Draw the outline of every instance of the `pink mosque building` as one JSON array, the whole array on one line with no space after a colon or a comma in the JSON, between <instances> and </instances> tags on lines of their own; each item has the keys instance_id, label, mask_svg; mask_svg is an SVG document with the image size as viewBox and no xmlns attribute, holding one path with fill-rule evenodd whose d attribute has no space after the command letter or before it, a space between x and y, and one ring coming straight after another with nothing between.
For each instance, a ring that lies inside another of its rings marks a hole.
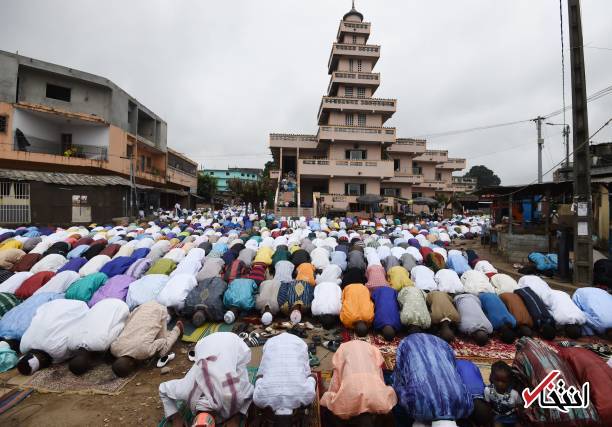
<instances>
[{"instance_id":1,"label":"pink mosque building","mask_svg":"<svg viewBox=\"0 0 612 427\"><path fill-rule=\"evenodd\" d=\"M460 171L466 168L466 159L449 158L447 150L427 150L426 140L398 137L396 128L384 126L397 110L397 100L376 98L375 93L380 84L380 74L373 71L380 56L381 46L368 43L372 24L363 21L363 16L354 7L343 16L328 60L329 85L318 110L318 131L316 135L273 133L269 135L269 146L278 169L271 172L271 177L278 180L274 208L277 213L285 215L305 215L332 212L357 212L365 210L357 199L365 194L382 196L380 206L384 212L397 212L409 206L418 211L421 207L411 204L416 197L435 197L441 193L449 197L455 192L464 192L472 187L470 183L451 175L455 171Z\"/></svg>"}]
</instances>

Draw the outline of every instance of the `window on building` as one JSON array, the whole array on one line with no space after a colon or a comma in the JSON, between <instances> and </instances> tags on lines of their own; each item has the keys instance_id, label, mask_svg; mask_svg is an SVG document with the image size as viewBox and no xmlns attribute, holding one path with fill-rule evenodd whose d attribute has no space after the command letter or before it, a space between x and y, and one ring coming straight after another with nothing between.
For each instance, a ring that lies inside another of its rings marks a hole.
<instances>
[{"instance_id":1,"label":"window on building","mask_svg":"<svg viewBox=\"0 0 612 427\"><path fill-rule=\"evenodd\" d=\"M228 172L226 172L225 175L228 176L231 174Z\"/></svg>"},{"instance_id":2,"label":"window on building","mask_svg":"<svg viewBox=\"0 0 612 427\"><path fill-rule=\"evenodd\" d=\"M365 88L361 87L359 88L357 88L357 97L360 98L365 98Z\"/></svg>"},{"instance_id":3,"label":"window on building","mask_svg":"<svg viewBox=\"0 0 612 427\"><path fill-rule=\"evenodd\" d=\"M442 179L442 174L440 172L436 172L436 176L435 177L436 181L441 181Z\"/></svg>"},{"instance_id":4,"label":"window on building","mask_svg":"<svg viewBox=\"0 0 612 427\"><path fill-rule=\"evenodd\" d=\"M418 165L415 163L413 163L412 173L415 175L422 175L422 167Z\"/></svg>"},{"instance_id":5,"label":"window on building","mask_svg":"<svg viewBox=\"0 0 612 427\"><path fill-rule=\"evenodd\" d=\"M352 97L354 96L353 87L345 87L345 97Z\"/></svg>"},{"instance_id":6,"label":"window on building","mask_svg":"<svg viewBox=\"0 0 612 427\"><path fill-rule=\"evenodd\" d=\"M47 83L46 88L46 97L63 101L70 102L71 100L71 89L69 88L59 86Z\"/></svg>"},{"instance_id":7,"label":"window on building","mask_svg":"<svg viewBox=\"0 0 612 427\"><path fill-rule=\"evenodd\" d=\"M349 160L363 160L367 159L367 151L365 150L346 150L345 153L345 158Z\"/></svg>"},{"instance_id":8,"label":"window on building","mask_svg":"<svg viewBox=\"0 0 612 427\"><path fill-rule=\"evenodd\" d=\"M139 158L139 169L140 171L144 171L145 169L145 157L144 155L140 155Z\"/></svg>"},{"instance_id":9,"label":"window on building","mask_svg":"<svg viewBox=\"0 0 612 427\"><path fill-rule=\"evenodd\" d=\"M359 113L358 116L358 126L364 127L365 125L366 127L366 114L364 113Z\"/></svg>"},{"instance_id":10,"label":"window on building","mask_svg":"<svg viewBox=\"0 0 612 427\"><path fill-rule=\"evenodd\" d=\"M353 126L354 124L353 118L353 114L346 114L345 119L345 125L348 126Z\"/></svg>"},{"instance_id":11,"label":"window on building","mask_svg":"<svg viewBox=\"0 0 612 427\"><path fill-rule=\"evenodd\" d=\"M241 173L241 176L243 177L246 175L243 173Z\"/></svg>"},{"instance_id":12,"label":"window on building","mask_svg":"<svg viewBox=\"0 0 612 427\"><path fill-rule=\"evenodd\" d=\"M423 197L422 193L420 192L413 192L412 195L413 200L414 198L418 198Z\"/></svg>"},{"instance_id":13,"label":"window on building","mask_svg":"<svg viewBox=\"0 0 612 427\"><path fill-rule=\"evenodd\" d=\"M6 133L8 125L7 126L8 120L8 116L4 115L0 115L0 133Z\"/></svg>"},{"instance_id":14,"label":"window on building","mask_svg":"<svg viewBox=\"0 0 612 427\"><path fill-rule=\"evenodd\" d=\"M352 43L355 44L357 43L357 36L358 35L354 34L352 36Z\"/></svg>"},{"instance_id":15,"label":"window on building","mask_svg":"<svg viewBox=\"0 0 612 427\"><path fill-rule=\"evenodd\" d=\"M354 59L349 59L349 71L354 71Z\"/></svg>"},{"instance_id":16,"label":"window on building","mask_svg":"<svg viewBox=\"0 0 612 427\"><path fill-rule=\"evenodd\" d=\"M357 60L357 70L358 72L362 72L362 60Z\"/></svg>"},{"instance_id":17,"label":"window on building","mask_svg":"<svg viewBox=\"0 0 612 427\"><path fill-rule=\"evenodd\" d=\"M397 159L392 160L394 161L394 170L396 171L400 171L400 161L401 160Z\"/></svg>"},{"instance_id":18,"label":"window on building","mask_svg":"<svg viewBox=\"0 0 612 427\"><path fill-rule=\"evenodd\" d=\"M365 194L366 190L366 184L351 183L347 183L346 185L345 183L345 194L353 196L359 196Z\"/></svg>"},{"instance_id":19,"label":"window on building","mask_svg":"<svg viewBox=\"0 0 612 427\"><path fill-rule=\"evenodd\" d=\"M395 197L399 196L399 189L393 188L384 188L382 189L381 190L381 195L386 196L390 196Z\"/></svg>"},{"instance_id":20,"label":"window on building","mask_svg":"<svg viewBox=\"0 0 612 427\"><path fill-rule=\"evenodd\" d=\"M150 156L147 156L146 159L146 167L147 169L151 169L152 164L152 160Z\"/></svg>"}]
</instances>

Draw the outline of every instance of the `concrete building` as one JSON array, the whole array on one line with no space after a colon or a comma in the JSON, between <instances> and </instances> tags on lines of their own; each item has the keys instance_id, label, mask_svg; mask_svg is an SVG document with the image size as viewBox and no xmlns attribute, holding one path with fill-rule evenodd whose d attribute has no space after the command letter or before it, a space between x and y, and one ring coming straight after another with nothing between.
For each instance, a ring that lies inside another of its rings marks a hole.
<instances>
[{"instance_id":1,"label":"concrete building","mask_svg":"<svg viewBox=\"0 0 612 427\"><path fill-rule=\"evenodd\" d=\"M593 232L597 237L595 243L595 247L612 255L612 212L610 208L612 205L612 191L610 187L612 183L612 142L607 142L590 145L591 163L591 186L593 205ZM571 161L568 165L563 165L553 172L553 180L560 183L573 181L573 164Z\"/></svg>"},{"instance_id":2,"label":"concrete building","mask_svg":"<svg viewBox=\"0 0 612 427\"><path fill-rule=\"evenodd\" d=\"M260 180L262 175L262 170L253 168L241 168L233 167L235 168L219 169L204 169L200 171L200 173L214 177L217 181L217 191L220 193L227 193L229 190L229 180L237 180L247 182L256 182Z\"/></svg>"},{"instance_id":3,"label":"concrete building","mask_svg":"<svg viewBox=\"0 0 612 427\"><path fill-rule=\"evenodd\" d=\"M449 158L447 150L428 150L424 139L398 138L396 128L384 126L397 110L397 100L374 98L380 83L380 74L373 70L380 57L381 47L369 43L371 24L363 21L363 15L353 8L342 19L328 60L328 72L331 76L326 95L322 99L318 114L318 132L313 135L272 133L269 138L269 145L278 169L270 174L279 181L279 187L275 199L276 212L289 215L331 211L329 210L356 212L365 209L356 202L359 195L370 194L383 196L382 207L387 211L400 211L411 199L422 196L434 197L438 194L450 195L456 191L465 191L453 183L452 173L466 168L466 159ZM288 179L291 191L287 192L284 184Z\"/></svg>"},{"instance_id":4,"label":"concrete building","mask_svg":"<svg viewBox=\"0 0 612 427\"><path fill-rule=\"evenodd\" d=\"M187 206L191 194L197 190L197 163L167 147L167 123L108 79L70 68L6 52L0 50L0 169L68 174L111 175L126 179L131 188L131 177L137 190L138 205L142 208L171 206L177 201ZM5 198L0 204L0 222L26 223L36 217L38 221L45 221L44 213L33 214L28 208L27 214L9 214L11 204ZM121 199L107 202L119 206L114 213L118 216L127 212L130 190L123 188L124 194ZM3 187L9 188L10 178L19 175L6 173L2 181ZM71 194L62 194L66 204L71 204ZM99 218L93 208L92 218Z\"/></svg>"}]
</instances>

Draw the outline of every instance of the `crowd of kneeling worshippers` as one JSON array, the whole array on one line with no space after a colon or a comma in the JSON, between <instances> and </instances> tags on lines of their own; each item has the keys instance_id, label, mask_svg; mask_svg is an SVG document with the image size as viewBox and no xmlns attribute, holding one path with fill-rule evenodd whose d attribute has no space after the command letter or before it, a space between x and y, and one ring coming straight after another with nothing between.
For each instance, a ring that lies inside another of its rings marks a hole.
<instances>
[{"instance_id":1,"label":"crowd of kneeling worshippers","mask_svg":"<svg viewBox=\"0 0 612 427\"><path fill-rule=\"evenodd\" d=\"M263 338L244 333L219 332L203 337L187 355L194 365L183 378L160 383L159 392L166 418L178 426L187 422L178 407L185 405L195 415L193 426L225 421L254 405L272 425L293 425L320 391L311 372L312 348L301 337L297 325L316 323L329 330L340 327L351 331L352 341L331 340L317 343L334 352L332 382L319 401L335 424L386 425L391 414L396 425L509 425L528 424L593 425L612 421L612 363L603 356L568 340L563 348L552 343L555 336L576 340L584 335L599 336L603 342L612 338L612 296L608 290L595 287L580 288L571 295L552 288L537 275L522 276L518 282L472 250L464 250L454 242L477 237L488 219L456 217L438 222L424 220L406 224L398 220L345 218L283 218L251 212L245 206L218 210L194 211L180 217L170 213L149 222L124 226L23 227L0 230L0 371L16 368L24 376L67 360L72 374L81 375L111 355L112 371L121 378L133 374L141 363L153 358L161 368L176 357L171 348L183 333L185 321L198 327L207 322L234 323L247 314L258 313L263 329L277 321L288 325L288 331ZM525 409L521 401L521 387L534 387L554 368L569 387L589 381L591 406L560 411L532 406ZM486 386L478 367L469 360L457 360L450 344L457 334L484 347L493 336L506 343L516 343L517 351L512 367L501 360L493 364ZM383 358L378 347L358 338L374 333L389 341L400 338L393 375L383 376ZM263 345L263 354L254 385L248 379L251 346Z\"/></svg>"}]
</instances>

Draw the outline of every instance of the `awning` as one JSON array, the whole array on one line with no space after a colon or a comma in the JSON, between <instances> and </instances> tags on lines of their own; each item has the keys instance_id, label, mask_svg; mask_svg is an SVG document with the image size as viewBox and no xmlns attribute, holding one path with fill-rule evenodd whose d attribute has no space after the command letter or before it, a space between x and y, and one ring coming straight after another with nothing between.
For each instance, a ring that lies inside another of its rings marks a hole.
<instances>
[{"instance_id":1,"label":"awning","mask_svg":"<svg viewBox=\"0 0 612 427\"><path fill-rule=\"evenodd\" d=\"M75 186L105 186L112 185L129 186L131 185L129 180L119 176L64 173L32 171L4 169L0 169L0 179L7 179L19 181L32 181L43 182L53 184Z\"/></svg>"}]
</instances>

